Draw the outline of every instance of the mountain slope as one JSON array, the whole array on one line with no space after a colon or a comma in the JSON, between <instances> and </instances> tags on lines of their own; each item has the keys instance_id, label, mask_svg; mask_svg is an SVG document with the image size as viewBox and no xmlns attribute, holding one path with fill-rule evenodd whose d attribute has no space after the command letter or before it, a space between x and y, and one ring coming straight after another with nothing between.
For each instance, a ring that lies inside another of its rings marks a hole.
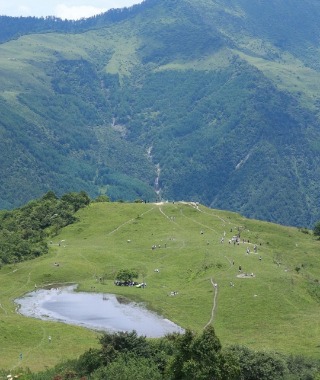
<instances>
[{"instance_id":1,"label":"mountain slope","mask_svg":"<svg viewBox=\"0 0 320 380\"><path fill-rule=\"evenodd\" d=\"M319 98L318 89L320 84L318 47L320 6L314 1L284 3L277 0L256 2L251 0L232 1L148 0L114 20L109 16L87 21L87 25L74 23L72 32L27 35L0 45L1 98L0 107L0 126L7 139L4 149L8 150L1 171L4 179L0 207L8 207L19 204L50 189L60 194L67 191L84 189L93 195L105 191L114 199L154 199L158 196L168 199L190 199L216 207L239 211L246 215L286 224L310 226L320 218L320 159ZM18 162L9 171L8 162Z\"/></svg>"},{"instance_id":2,"label":"mountain slope","mask_svg":"<svg viewBox=\"0 0 320 380\"><path fill-rule=\"evenodd\" d=\"M97 346L97 333L80 327L25 317L16 312L17 306L12 300L34 290L34 283L39 289L71 282L79 284L79 291L94 292L99 297L111 293L125 299L141 302L149 308L184 328L201 331L208 323L212 323L224 347L235 344L248 347L252 349L313 357L319 359L320 268L319 241L307 231L244 218L238 214L206 208L202 205L185 202L165 203L138 203L96 202L78 211L76 222L60 230L58 236L48 237L50 252L37 258L12 265L4 265L0 272L1 305L0 314L0 368L13 368L17 362L17 352L23 352L23 361L18 362L25 368L40 369L80 356L84 351ZM145 289L114 285L116 274L122 270L135 270L138 274L138 281L148 283ZM239 243L227 241L239 233L241 234ZM37 207L33 210L43 214L45 207ZM52 346L47 344L48 335L52 336ZM37 221L34 211L32 221ZM212 282L217 283L217 288L213 287ZM178 293L171 297L173 291Z\"/></svg>"}]
</instances>

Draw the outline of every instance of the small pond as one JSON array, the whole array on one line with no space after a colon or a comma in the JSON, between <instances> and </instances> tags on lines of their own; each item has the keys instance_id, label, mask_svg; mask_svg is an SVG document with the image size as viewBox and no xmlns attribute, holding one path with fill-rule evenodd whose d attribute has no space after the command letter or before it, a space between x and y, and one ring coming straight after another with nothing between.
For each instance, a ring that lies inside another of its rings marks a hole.
<instances>
[{"instance_id":1,"label":"small pond","mask_svg":"<svg viewBox=\"0 0 320 380\"><path fill-rule=\"evenodd\" d=\"M95 330L114 332L119 331L130 331L135 330L137 334L149 337L160 337L170 333L176 332L183 333L183 329L167 319L165 319L154 313L149 311L138 304L133 302L125 302L123 298L110 294L75 292L76 285L58 288L40 289L34 291L15 301L19 306L19 313L25 316L36 318L44 320L56 321L80 326Z\"/></svg>"}]
</instances>

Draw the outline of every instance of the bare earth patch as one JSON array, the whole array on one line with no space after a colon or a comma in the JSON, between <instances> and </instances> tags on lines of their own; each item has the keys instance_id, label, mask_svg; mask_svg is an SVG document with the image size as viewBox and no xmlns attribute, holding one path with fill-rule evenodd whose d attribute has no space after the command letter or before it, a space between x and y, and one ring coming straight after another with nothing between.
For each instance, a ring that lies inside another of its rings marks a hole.
<instances>
[{"instance_id":1,"label":"bare earth patch","mask_svg":"<svg viewBox=\"0 0 320 380\"><path fill-rule=\"evenodd\" d=\"M242 274L239 274L238 273L237 278L255 278L255 276L252 272L251 274L245 273L240 273Z\"/></svg>"}]
</instances>

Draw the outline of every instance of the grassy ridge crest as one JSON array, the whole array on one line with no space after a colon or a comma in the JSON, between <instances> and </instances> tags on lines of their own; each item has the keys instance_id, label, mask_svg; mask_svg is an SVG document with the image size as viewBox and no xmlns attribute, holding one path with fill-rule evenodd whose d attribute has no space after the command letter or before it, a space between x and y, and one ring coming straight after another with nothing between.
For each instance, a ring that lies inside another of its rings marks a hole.
<instances>
[{"instance_id":1,"label":"grassy ridge crest","mask_svg":"<svg viewBox=\"0 0 320 380\"><path fill-rule=\"evenodd\" d=\"M210 209L198 204L186 202L170 203L93 203L77 212L78 222L63 228L50 245L50 253L36 259L11 266L4 266L0 272L0 324L2 332L0 338L0 368L28 367L35 371L53 365L63 360L76 357L89 348L97 346L97 333L78 327L26 318L18 314L13 299L34 289L36 283L38 287L60 283L79 283L79 291L91 291L117 294L139 302L185 328L201 331L209 322L213 323L217 334L224 346L231 344L242 344L255 349L277 351L317 357L319 353L319 286L320 272L319 243L311 233L294 228L248 219L234 213ZM113 283L118 269L135 268L148 286L144 289L117 287ZM239 245L228 242L239 230L241 235ZM175 297L170 296L171 290L179 292ZM52 344L48 344L48 335L53 337ZM246 273L250 276L244 278L237 277ZM23 353L23 360L19 359L19 353ZM216 289L211 283L218 284ZM213 309L215 292L216 301Z\"/></svg>"}]
</instances>

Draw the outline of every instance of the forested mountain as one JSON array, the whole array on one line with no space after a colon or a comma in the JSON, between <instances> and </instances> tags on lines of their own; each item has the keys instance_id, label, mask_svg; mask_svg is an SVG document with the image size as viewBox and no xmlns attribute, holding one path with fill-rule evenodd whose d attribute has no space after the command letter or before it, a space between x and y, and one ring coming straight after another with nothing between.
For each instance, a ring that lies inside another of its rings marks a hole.
<instances>
[{"instance_id":1,"label":"forested mountain","mask_svg":"<svg viewBox=\"0 0 320 380\"><path fill-rule=\"evenodd\" d=\"M71 22L52 19L0 18L0 112L1 156L0 208L8 208L19 205L52 189L59 195L69 191L84 190L93 196L105 192L112 199L182 199L198 201L213 207L238 211L248 216L289 225L312 226L320 217L320 135L319 118L320 54L318 46L320 35L320 3L314 0L284 2L279 0L145 0L142 4L120 11L114 10L90 19Z\"/></svg>"}]
</instances>

